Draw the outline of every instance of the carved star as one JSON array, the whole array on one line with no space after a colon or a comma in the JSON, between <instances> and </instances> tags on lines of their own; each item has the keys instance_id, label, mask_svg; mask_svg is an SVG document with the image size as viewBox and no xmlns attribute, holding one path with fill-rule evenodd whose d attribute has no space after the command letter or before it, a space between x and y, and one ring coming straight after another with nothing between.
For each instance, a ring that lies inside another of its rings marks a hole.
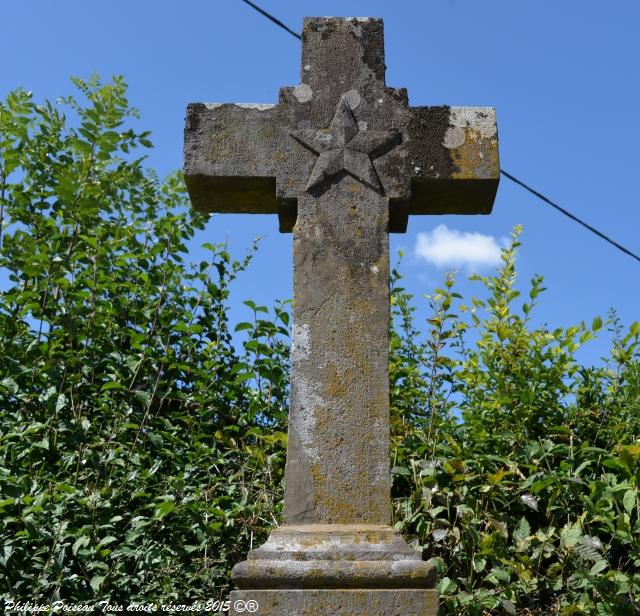
<instances>
[{"instance_id":1,"label":"carved star","mask_svg":"<svg viewBox=\"0 0 640 616\"><path fill-rule=\"evenodd\" d=\"M306 188L307 191L319 188L329 180L341 174L347 173L376 192L383 194L383 189L372 160L390 148L394 141L399 141L399 134L394 131L361 130L353 113L346 100L342 97L328 129L316 130L296 130L290 134L302 145L318 156Z\"/></svg>"}]
</instances>

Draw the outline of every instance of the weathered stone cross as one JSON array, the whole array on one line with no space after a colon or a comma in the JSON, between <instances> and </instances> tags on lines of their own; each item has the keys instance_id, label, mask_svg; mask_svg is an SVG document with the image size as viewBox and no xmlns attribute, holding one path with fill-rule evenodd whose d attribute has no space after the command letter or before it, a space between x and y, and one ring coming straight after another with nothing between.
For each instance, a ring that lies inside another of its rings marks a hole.
<instances>
[{"instance_id":1,"label":"weathered stone cross","mask_svg":"<svg viewBox=\"0 0 640 616\"><path fill-rule=\"evenodd\" d=\"M301 86L281 88L278 105L193 104L188 107L185 135L185 177L194 208L211 212L278 213L281 232L293 231L294 285L292 365L284 525L273 532L267 543L234 569L234 581L245 590L233 593L236 599L252 597L260 603L260 614L396 614L431 614L435 606L434 574L391 528L389 452L389 269L388 232L405 232L409 214L489 214L497 190L499 170L495 112L492 108L409 107L406 89L386 88L382 20L365 18L309 18L304 21Z\"/></svg>"}]
</instances>

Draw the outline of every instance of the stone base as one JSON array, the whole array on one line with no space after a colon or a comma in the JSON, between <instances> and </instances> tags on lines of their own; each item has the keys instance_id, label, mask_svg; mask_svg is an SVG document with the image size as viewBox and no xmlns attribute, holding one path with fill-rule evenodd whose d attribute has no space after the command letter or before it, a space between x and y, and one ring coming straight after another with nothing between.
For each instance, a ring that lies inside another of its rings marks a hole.
<instances>
[{"instance_id":1,"label":"stone base","mask_svg":"<svg viewBox=\"0 0 640 616\"><path fill-rule=\"evenodd\" d=\"M247 560L236 565L232 571L233 582L241 589L230 593L231 614L254 614L268 616L435 616L438 612L435 568L420 557L393 528L387 525L353 524L310 524L306 525L286 525L273 530L266 543L249 554Z\"/></svg>"},{"instance_id":2,"label":"stone base","mask_svg":"<svg viewBox=\"0 0 640 616\"><path fill-rule=\"evenodd\" d=\"M245 616L253 614L257 616L436 616L438 612L438 601L436 591L432 589L342 590L247 590L233 591L230 595L230 616Z\"/></svg>"},{"instance_id":3,"label":"stone base","mask_svg":"<svg viewBox=\"0 0 640 616\"><path fill-rule=\"evenodd\" d=\"M388 525L367 525L312 524L308 525L286 525L273 530L265 544L249 553L247 560L236 565L231 574L236 586L243 590L296 590L307 589L320 590L335 589L339 590L384 589L433 589L436 584L436 572L434 566L422 560L419 554L407 545L399 533Z\"/></svg>"}]
</instances>

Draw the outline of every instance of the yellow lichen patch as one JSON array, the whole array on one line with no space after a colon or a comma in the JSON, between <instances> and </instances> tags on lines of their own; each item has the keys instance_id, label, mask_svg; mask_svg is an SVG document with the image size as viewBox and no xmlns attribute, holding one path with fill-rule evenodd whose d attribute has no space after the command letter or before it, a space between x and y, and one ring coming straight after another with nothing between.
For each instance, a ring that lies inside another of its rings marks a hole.
<instances>
[{"instance_id":1,"label":"yellow lichen patch","mask_svg":"<svg viewBox=\"0 0 640 616\"><path fill-rule=\"evenodd\" d=\"M473 179L496 178L499 172L498 143L496 136L488 138L482 136L478 130L468 127L464 129L465 139L463 144L450 150L452 160L458 169L451 175L455 179Z\"/></svg>"},{"instance_id":2,"label":"yellow lichen patch","mask_svg":"<svg viewBox=\"0 0 640 616\"><path fill-rule=\"evenodd\" d=\"M287 153L282 151L283 150L276 150L274 153L273 158L276 163L280 163L285 160L289 158Z\"/></svg>"},{"instance_id":3,"label":"yellow lichen patch","mask_svg":"<svg viewBox=\"0 0 640 616\"><path fill-rule=\"evenodd\" d=\"M335 365L331 364L326 369L325 393L327 397L342 398L346 395L347 391L345 384L345 382L349 382L352 376L346 373L348 369L343 376L338 371Z\"/></svg>"},{"instance_id":4,"label":"yellow lichen patch","mask_svg":"<svg viewBox=\"0 0 640 616\"><path fill-rule=\"evenodd\" d=\"M315 493L313 503L313 508L324 522L333 524L340 523L348 523L358 519L360 512L352 502L348 502L338 497L335 489L331 483L327 481L327 477L322 471L319 464L311 464L311 474ZM337 490L339 495L341 490Z\"/></svg>"},{"instance_id":5,"label":"yellow lichen patch","mask_svg":"<svg viewBox=\"0 0 640 616\"><path fill-rule=\"evenodd\" d=\"M321 470L320 465L316 463L311 465L311 469L310 469L313 482L315 487L320 484L324 482L325 477Z\"/></svg>"},{"instance_id":6,"label":"yellow lichen patch","mask_svg":"<svg viewBox=\"0 0 640 616\"><path fill-rule=\"evenodd\" d=\"M226 131L219 131L212 135L208 151L208 159L212 162L221 162L229 158L232 149L231 145L232 135Z\"/></svg>"},{"instance_id":7,"label":"yellow lichen patch","mask_svg":"<svg viewBox=\"0 0 640 616\"><path fill-rule=\"evenodd\" d=\"M262 141L271 141L276 135L276 131L274 127L270 126L266 126L259 131L259 135Z\"/></svg>"}]
</instances>

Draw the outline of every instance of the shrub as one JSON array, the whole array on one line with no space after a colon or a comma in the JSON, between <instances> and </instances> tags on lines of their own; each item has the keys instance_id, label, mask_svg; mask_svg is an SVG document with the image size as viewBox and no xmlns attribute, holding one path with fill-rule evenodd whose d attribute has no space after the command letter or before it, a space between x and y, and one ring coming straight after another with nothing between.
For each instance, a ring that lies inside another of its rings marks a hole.
<instances>
[{"instance_id":1,"label":"shrub","mask_svg":"<svg viewBox=\"0 0 640 616\"><path fill-rule=\"evenodd\" d=\"M150 146L147 133L137 133L125 124L136 114L127 104L125 84L119 78L109 85L74 80L88 102L83 106L71 97L59 105L34 105L29 94L18 89L0 107L0 180L3 217L1 265L10 282L0 299L0 535L0 593L3 598L134 601L162 599L201 599L226 593L229 570L265 532L279 512L287 389L287 312L281 306L265 319L264 308L251 304L256 318L248 327L249 339L239 354L234 347L227 317L230 281L249 263L233 261L223 246L206 245L211 258L192 266L185 265L186 243L206 219L189 211L181 178L176 174L161 182L143 168L138 149ZM62 109L75 116L69 122Z\"/></svg>"},{"instance_id":2,"label":"shrub","mask_svg":"<svg viewBox=\"0 0 640 616\"><path fill-rule=\"evenodd\" d=\"M84 98L37 105L23 89L12 92L0 106L0 266L6 278L0 308L0 598L35 601L192 601L226 596L230 569L279 522L281 512L288 392L288 305L279 302L271 310L247 300L253 320L233 326L228 322L229 283L249 265L253 250L241 261L233 260L223 246L205 245L210 259L188 265L186 244L206 220L190 210L179 174L160 180L143 166L140 148L150 147L147 133L135 132L123 80L105 84L73 80ZM424 334L416 324L416 309L397 269L392 274L391 399L394 522L412 544L438 567L442 614L634 614L639 609L640 525L638 507L640 443L640 324L625 331L614 317L568 328L533 327L531 315L543 289L541 277L533 278L527 301L518 305L515 260L518 230L495 275L476 278L486 296L463 305L451 275L432 296ZM605 326L614 331L610 360L594 367L579 365L574 352ZM233 331L244 337L241 345L234 344Z\"/></svg>"},{"instance_id":3,"label":"shrub","mask_svg":"<svg viewBox=\"0 0 640 616\"><path fill-rule=\"evenodd\" d=\"M503 251L501 267L495 276L475 277L489 296L483 300L473 299L471 306L460 305L451 276L432 297L427 336L421 341L414 328L410 298L400 287L395 290L395 314L404 329L393 337L392 389L394 480L397 527L414 537L414 545L437 566L443 612L454 614L635 614L640 607L640 520L638 516L638 484L640 477L639 323L634 323L624 335L615 317L608 322L616 335L609 363L600 367L582 367L574 358L575 351L605 325L598 317L592 325L553 329L531 326L531 313L542 289L542 277L532 279L528 300L516 309L515 266L518 229L509 248ZM464 340L471 327L480 337L471 345ZM468 321L453 313L455 304Z\"/></svg>"}]
</instances>

